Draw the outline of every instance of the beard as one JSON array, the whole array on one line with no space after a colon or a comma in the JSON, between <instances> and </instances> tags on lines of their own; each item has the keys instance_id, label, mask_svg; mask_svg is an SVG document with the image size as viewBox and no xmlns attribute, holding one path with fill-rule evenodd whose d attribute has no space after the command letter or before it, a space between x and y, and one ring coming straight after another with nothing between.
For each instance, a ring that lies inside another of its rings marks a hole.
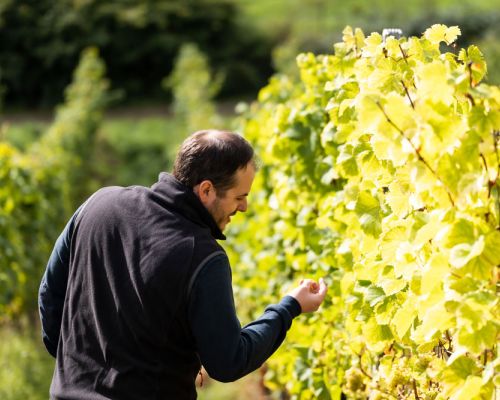
<instances>
[{"instance_id":1,"label":"beard","mask_svg":"<svg viewBox=\"0 0 500 400\"><path fill-rule=\"evenodd\" d=\"M223 209L220 198L216 198L212 206L207 209L212 216L220 230L223 231L226 226L230 221L229 217L236 214L236 210L230 213L227 212Z\"/></svg>"}]
</instances>

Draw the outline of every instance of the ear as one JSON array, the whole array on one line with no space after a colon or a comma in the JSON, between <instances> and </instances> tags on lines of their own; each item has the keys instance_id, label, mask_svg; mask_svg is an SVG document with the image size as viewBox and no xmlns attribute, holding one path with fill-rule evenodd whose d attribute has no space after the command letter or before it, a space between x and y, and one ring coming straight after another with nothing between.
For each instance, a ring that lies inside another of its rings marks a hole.
<instances>
[{"instance_id":1,"label":"ear","mask_svg":"<svg viewBox=\"0 0 500 400\"><path fill-rule=\"evenodd\" d=\"M210 180L205 180L200 183L193 188L194 193L198 196L203 205L206 207L212 204L212 203L216 197L216 191L214 186Z\"/></svg>"}]
</instances>

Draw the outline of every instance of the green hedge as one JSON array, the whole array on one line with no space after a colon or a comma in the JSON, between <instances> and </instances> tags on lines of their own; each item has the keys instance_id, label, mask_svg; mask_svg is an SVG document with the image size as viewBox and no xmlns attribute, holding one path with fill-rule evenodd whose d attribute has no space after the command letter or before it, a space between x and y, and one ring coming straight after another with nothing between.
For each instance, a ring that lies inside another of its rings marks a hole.
<instances>
[{"instance_id":1,"label":"green hedge","mask_svg":"<svg viewBox=\"0 0 500 400\"><path fill-rule=\"evenodd\" d=\"M7 143L0 142L0 255L0 321L9 319L30 310L35 310L38 285L53 244L68 216L88 193L87 187L89 162L96 129L105 103L107 84L104 78L104 65L98 57L97 49L88 49L83 53L81 61L75 73L73 82L66 91L66 102L57 111L55 120L45 135L26 152L22 152Z\"/></svg>"}]
</instances>

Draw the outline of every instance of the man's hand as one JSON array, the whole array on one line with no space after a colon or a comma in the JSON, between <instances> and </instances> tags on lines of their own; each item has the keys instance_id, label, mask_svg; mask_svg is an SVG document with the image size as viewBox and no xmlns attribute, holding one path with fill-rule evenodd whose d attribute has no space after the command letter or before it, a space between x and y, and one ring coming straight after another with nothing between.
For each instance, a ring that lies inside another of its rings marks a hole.
<instances>
[{"instance_id":1,"label":"man's hand","mask_svg":"<svg viewBox=\"0 0 500 400\"><path fill-rule=\"evenodd\" d=\"M318 283L310 279L301 280L299 286L294 289L290 292L288 294L296 299L299 303L301 307L302 312L304 313L316 311L324 300L327 290L327 286L321 277Z\"/></svg>"}]
</instances>

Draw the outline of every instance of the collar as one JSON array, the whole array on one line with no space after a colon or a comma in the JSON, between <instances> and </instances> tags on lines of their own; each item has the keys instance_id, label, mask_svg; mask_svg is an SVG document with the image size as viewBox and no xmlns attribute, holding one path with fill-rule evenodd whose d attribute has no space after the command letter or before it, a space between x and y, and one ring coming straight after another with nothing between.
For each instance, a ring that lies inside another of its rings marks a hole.
<instances>
[{"instance_id":1,"label":"collar","mask_svg":"<svg viewBox=\"0 0 500 400\"><path fill-rule=\"evenodd\" d=\"M209 228L213 237L220 240L225 240L226 238L209 212L203 204L195 194L192 189L186 186L179 181L172 175L165 172L160 172L158 182L151 187L152 190L163 198L171 209L174 209L190 220L202 226Z\"/></svg>"}]
</instances>

